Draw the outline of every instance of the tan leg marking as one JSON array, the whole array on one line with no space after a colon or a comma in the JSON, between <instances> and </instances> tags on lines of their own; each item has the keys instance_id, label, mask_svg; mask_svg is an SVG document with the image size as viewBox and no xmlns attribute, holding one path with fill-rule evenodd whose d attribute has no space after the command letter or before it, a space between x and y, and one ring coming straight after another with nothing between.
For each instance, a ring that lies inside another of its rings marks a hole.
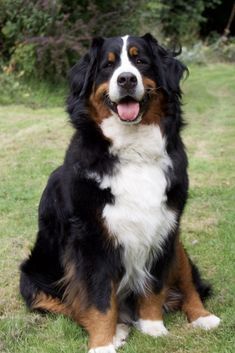
<instances>
[{"instance_id":1,"label":"tan leg marking","mask_svg":"<svg viewBox=\"0 0 235 353\"><path fill-rule=\"evenodd\" d=\"M116 298L113 289L111 297L110 306L108 310L104 313L100 312L99 310L94 307L90 307L82 312L80 312L76 319L88 332L89 336L89 348L104 347L109 345L113 343L113 337L115 336L117 321L117 307Z\"/></svg>"},{"instance_id":2,"label":"tan leg marking","mask_svg":"<svg viewBox=\"0 0 235 353\"><path fill-rule=\"evenodd\" d=\"M151 293L143 297L139 298L139 318L137 326L138 329L145 333L155 337L166 335L168 332L163 323L163 317L162 312L165 299L165 290L163 290L158 294Z\"/></svg>"},{"instance_id":3,"label":"tan leg marking","mask_svg":"<svg viewBox=\"0 0 235 353\"><path fill-rule=\"evenodd\" d=\"M178 273L179 279L179 287L182 292L184 296L182 307L182 309L185 313L187 317L189 322L191 322L201 317L205 317L211 314L205 309L198 293L193 282L191 267L188 257L181 243L179 243L177 250L178 254L179 274Z\"/></svg>"},{"instance_id":4,"label":"tan leg marking","mask_svg":"<svg viewBox=\"0 0 235 353\"><path fill-rule=\"evenodd\" d=\"M163 290L158 294L151 293L139 298L139 317L144 320L162 320L162 316L163 306L165 299L165 290Z\"/></svg>"},{"instance_id":5,"label":"tan leg marking","mask_svg":"<svg viewBox=\"0 0 235 353\"><path fill-rule=\"evenodd\" d=\"M48 295L43 292L39 292L36 296L36 297L32 305L32 309L35 310L43 310L54 313L62 314L64 315L71 316L71 310L65 305L57 298L53 298L52 296Z\"/></svg>"}]
</instances>

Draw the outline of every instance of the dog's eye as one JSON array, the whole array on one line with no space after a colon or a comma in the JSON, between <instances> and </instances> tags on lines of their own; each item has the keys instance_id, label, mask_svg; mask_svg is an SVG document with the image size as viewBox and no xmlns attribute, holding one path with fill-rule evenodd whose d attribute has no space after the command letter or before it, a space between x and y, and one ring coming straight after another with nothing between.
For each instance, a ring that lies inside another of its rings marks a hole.
<instances>
[{"instance_id":1,"label":"dog's eye","mask_svg":"<svg viewBox=\"0 0 235 353\"><path fill-rule=\"evenodd\" d=\"M136 64L144 64L144 61L138 58L137 60L136 58Z\"/></svg>"},{"instance_id":2,"label":"dog's eye","mask_svg":"<svg viewBox=\"0 0 235 353\"><path fill-rule=\"evenodd\" d=\"M115 62L109 61L105 64L105 68L109 68L113 67L114 63Z\"/></svg>"}]
</instances>

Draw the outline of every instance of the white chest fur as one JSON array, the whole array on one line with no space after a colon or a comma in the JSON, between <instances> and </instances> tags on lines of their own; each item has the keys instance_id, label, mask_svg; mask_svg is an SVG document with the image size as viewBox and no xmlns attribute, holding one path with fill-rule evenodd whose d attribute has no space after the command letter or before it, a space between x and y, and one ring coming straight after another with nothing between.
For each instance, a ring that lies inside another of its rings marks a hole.
<instances>
[{"instance_id":1,"label":"white chest fur","mask_svg":"<svg viewBox=\"0 0 235 353\"><path fill-rule=\"evenodd\" d=\"M165 174L171 165L171 161L165 150L165 141L162 136L160 129L157 125L135 125L129 126L123 125L118 121L116 117L111 117L103 121L102 126L103 133L113 141L111 152L118 156L120 162L114 175L110 177L105 177L101 182L101 188L110 187L115 199L115 205L106 205L103 211L103 218L110 233L115 239L116 243L123 247L123 256L122 260L126 272L119 286L119 291L126 291L129 289L140 292L144 292L151 281L151 277L149 272L153 258L161 251L161 245L171 229L175 226L175 213L166 207L166 192L167 182Z\"/></svg>"}]
</instances>

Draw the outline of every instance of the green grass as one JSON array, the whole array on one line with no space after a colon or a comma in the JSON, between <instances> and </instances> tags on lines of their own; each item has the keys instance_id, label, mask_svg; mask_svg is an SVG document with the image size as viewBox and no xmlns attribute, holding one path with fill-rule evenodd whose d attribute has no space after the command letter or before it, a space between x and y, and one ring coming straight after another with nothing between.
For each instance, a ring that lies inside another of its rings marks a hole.
<instances>
[{"instance_id":1,"label":"green grass","mask_svg":"<svg viewBox=\"0 0 235 353\"><path fill-rule=\"evenodd\" d=\"M184 105L185 117L188 124L183 133L184 140L188 151L190 163L190 195L182 224L182 237L188 251L194 260L200 267L204 276L211 281L214 287L214 297L207 302L207 308L222 318L222 324L218 329L208 332L190 329L184 316L179 313L167 315L165 319L170 332L168 337L154 339L143 335L133 329L128 342L121 352L126 353L172 353L231 353L235 352L234 270L235 250L234 246L235 192L235 162L234 158L235 136L235 68L231 65L216 65L205 67L191 67L191 76L182 84L185 94ZM50 96L44 92L42 96L32 93L34 106L16 105L2 106L0 112L0 176L1 180L0 197L0 327L0 352L9 353L81 353L86 352L87 334L74 323L64 317L51 315L44 316L28 312L18 293L19 264L27 255L33 243L37 227L37 208L40 196L50 172L62 162L64 153L72 132L62 105L58 108L52 107L59 101L63 102L64 97L61 89L61 97L56 94Z\"/></svg>"},{"instance_id":2,"label":"green grass","mask_svg":"<svg viewBox=\"0 0 235 353\"><path fill-rule=\"evenodd\" d=\"M60 85L56 84L51 84L39 80L37 81L24 81L26 80L19 76L21 75L1 73L0 71L0 105L8 105L13 103L16 104L23 104L32 108L33 109L37 109L43 107L63 106L67 92L65 82L61 83Z\"/></svg>"}]
</instances>

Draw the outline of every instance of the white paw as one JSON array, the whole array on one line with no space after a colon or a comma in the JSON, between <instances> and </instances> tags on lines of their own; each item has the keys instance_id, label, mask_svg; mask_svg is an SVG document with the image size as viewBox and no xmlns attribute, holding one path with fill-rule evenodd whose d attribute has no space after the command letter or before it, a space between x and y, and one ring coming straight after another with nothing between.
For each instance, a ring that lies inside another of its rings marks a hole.
<instances>
[{"instance_id":1,"label":"white paw","mask_svg":"<svg viewBox=\"0 0 235 353\"><path fill-rule=\"evenodd\" d=\"M190 325L195 328L201 328L205 330L209 330L215 328L219 325L221 320L217 316L213 315L208 315L210 316L200 317L191 323Z\"/></svg>"},{"instance_id":2,"label":"white paw","mask_svg":"<svg viewBox=\"0 0 235 353\"><path fill-rule=\"evenodd\" d=\"M116 353L116 351L113 344L111 344L107 346L102 346L90 349L88 352L89 353Z\"/></svg>"},{"instance_id":3,"label":"white paw","mask_svg":"<svg viewBox=\"0 0 235 353\"><path fill-rule=\"evenodd\" d=\"M168 331L164 325L162 320L155 320L157 321L149 320L145 320L139 319L138 323L137 324L137 328L144 333L155 337L163 336L168 334Z\"/></svg>"},{"instance_id":4,"label":"white paw","mask_svg":"<svg viewBox=\"0 0 235 353\"><path fill-rule=\"evenodd\" d=\"M113 339L113 343L116 349L117 348L122 347L126 342L126 340L128 336L130 331L130 327L128 325L124 324L117 324L116 333Z\"/></svg>"}]
</instances>

